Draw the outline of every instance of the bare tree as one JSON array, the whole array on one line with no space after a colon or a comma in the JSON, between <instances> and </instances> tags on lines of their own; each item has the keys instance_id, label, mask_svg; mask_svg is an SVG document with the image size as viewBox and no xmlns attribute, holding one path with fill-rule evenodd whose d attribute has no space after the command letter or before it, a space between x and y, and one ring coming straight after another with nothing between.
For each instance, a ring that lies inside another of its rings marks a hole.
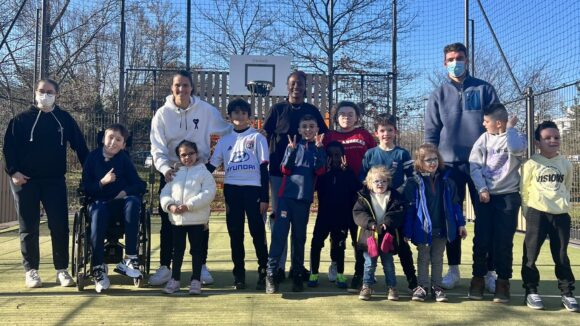
<instances>
[{"instance_id":1,"label":"bare tree","mask_svg":"<svg viewBox=\"0 0 580 326\"><path fill-rule=\"evenodd\" d=\"M386 1L374 0L294 0L282 2L288 7L288 11L281 18L282 23L277 30L277 35L281 41L280 46L290 55L304 65L328 76L329 81L328 90L330 104L332 104L334 74L338 72L353 72L357 73L384 72L388 69L389 56L386 51L390 43L391 19L390 3ZM405 31L412 19L407 19L400 22L401 33ZM405 11L407 7L403 4L399 6L401 11Z\"/></svg>"},{"instance_id":2,"label":"bare tree","mask_svg":"<svg viewBox=\"0 0 580 326\"><path fill-rule=\"evenodd\" d=\"M231 55L270 55L276 52L277 48L273 44L270 34L273 30L273 25L275 21L273 12L270 6L264 5L262 1L240 0L214 0L209 7L200 6L199 2L196 6L196 11L201 17L193 21L193 28L198 38L196 44L204 54L216 56L220 59L217 68L226 68Z\"/></svg>"},{"instance_id":3,"label":"bare tree","mask_svg":"<svg viewBox=\"0 0 580 326\"><path fill-rule=\"evenodd\" d=\"M144 5L135 3L128 7L127 16L132 18L127 22L127 52L126 62L128 68L149 68L153 69L164 68L175 68L183 66L183 59L184 48L179 42L183 41L182 35L185 30L185 23L181 26L175 23L178 17L177 11L168 3L162 3L157 1L149 0ZM153 71L140 71L127 74L127 87L128 111L148 108L148 99L142 94L149 89L153 83ZM155 76L158 80L163 78L164 74L160 73ZM163 80L160 85L166 86Z\"/></svg>"}]
</instances>

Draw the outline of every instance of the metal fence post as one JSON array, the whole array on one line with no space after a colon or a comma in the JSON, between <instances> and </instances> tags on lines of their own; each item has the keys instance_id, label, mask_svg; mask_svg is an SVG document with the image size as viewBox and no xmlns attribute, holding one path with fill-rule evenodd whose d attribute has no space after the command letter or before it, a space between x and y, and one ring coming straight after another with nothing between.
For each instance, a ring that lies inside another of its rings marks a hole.
<instances>
[{"instance_id":1,"label":"metal fence post","mask_svg":"<svg viewBox=\"0 0 580 326\"><path fill-rule=\"evenodd\" d=\"M534 105L534 96L532 87L528 87L525 89L526 105L526 111L527 127L528 149L528 158L532 156L535 151L534 146Z\"/></svg>"}]
</instances>

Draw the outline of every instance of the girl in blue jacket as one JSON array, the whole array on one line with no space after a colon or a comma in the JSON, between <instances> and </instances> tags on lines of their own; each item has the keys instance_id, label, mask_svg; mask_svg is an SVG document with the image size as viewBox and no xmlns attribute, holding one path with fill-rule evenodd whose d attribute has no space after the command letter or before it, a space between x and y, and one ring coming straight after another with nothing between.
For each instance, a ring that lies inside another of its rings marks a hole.
<instances>
[{"instance_id":1,"label":"girl in blue jacket","mask_svg":"<svg viewBox=\"0 0 580 326\"><path fill-rule=\"evenodd\" d=\"M405 184L404 193L411 207L407 212L405 220L405 240L410 240L416 245L418 252L417 264L418 276L418 285L413 291L412 301L425 301L428 289L431 288L431 295L438 302L446 302L447 298L441 287L443 263L443 255L445 250L446 242L454 240L459 236L466 238L465 220L456 193L456 188L452 179L448 178L448 171L443 170L444 166L441 156L434 144L422 144L415 154L415 173L413 178L409 178ZM429 280L429 265L431 269L431 280Z\"/></svg>"}]
</instances>

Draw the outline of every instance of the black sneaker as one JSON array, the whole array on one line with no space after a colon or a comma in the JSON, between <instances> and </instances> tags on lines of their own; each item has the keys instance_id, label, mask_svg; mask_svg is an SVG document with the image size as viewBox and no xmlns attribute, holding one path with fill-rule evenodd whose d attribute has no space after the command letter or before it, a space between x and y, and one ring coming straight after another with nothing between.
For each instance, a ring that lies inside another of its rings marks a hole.
<instances>
[{"instance_id":1,"label":"black sneaker","mask_svg":"<svg viewBox=\"0 0 580 326\"><path fill-rule=\"evenodd\" d=\"M265 290L266 286L266 273L265 269L262 269L258 271L258 279L256 287L256 290Z\"/></svg>"},{"instance_id":2,"label":"black sneaker","mask_svg":"<svg viewBox=\"0 0 580 326\"><path fill-rule=\"evenodd\" d=\"M295 274L293 280L292 291L295 292L303 292L304 289L303 284L303 275L301 274Z\"/></svg>"},{"instance_id":3,"label":"black sneaker","mask_svg":"<svg viewBox=\"0 0 580 326\"><path fill-rule=\"evenodd\" d=\"M299 274L301 277L303 282L308 282L309 280L310 275L310 271L303 266L302 268L302 272ZM291 268L288 274L288 278L290 279L294 279L296 273L293 268Z\"/></svg>"},{"instance_id":4,"label":"black sneaker","mask_svg":"<svg viewBox=\"0 0 580 326\"><path fill-rule=\"evenodd\" d=\"M468 298L472 300L482 300L484 295L485 283L484 279L483 277L479 277L473 276L475 277L472 277L470 285L468 294Z\"/></svg>"},{"instance_id":5,"label":"black sneaker","mask_svg":"<svg viewBox=\"0 0 580 326\"><path fill-rule=\"evenodd\" d=\"M359 293L361 289L362 281L362 276L358 275L354 275L351 281L351 283L347 291L351 293Z\"/></svg>"},{"instance_id":6,"label":"black sneaker","mask_svg":"<svg viewBox=\"0 0 580 326\"><path fill-rule=\"evenodd\" d=\"M265 282L265 288L266 294L273 294L277 292L277 284L276 284L273 276L267 276Z\"/></svg>"},{"instance_id":7,"label":"black sneaker","mask_svg":"<svg viewBox=\"0 0 580 326\"><path fill-rule=\"evenodd\" d=\"M418 286L413 290L412 301L416 301L423 302L427 297L427 293L426 289L420 286Z\"/></svg>"},{"instance_id":8,"label":"black sneaker","mask_svg":"<svg viewBox=\"0 0 580 326\"><path fill-rule=\"evenodd\" d=\"M284 282L286 277L285 276L285 271L282 269L277 269L277 270L273 276L276 283L279 284ZM289 276L290 278L290 275Z\"/></svg>"},{"instance_id":9,"label":"black sneaker","mask_svg":"<svg viewBox=\"0 0 580 326\"><path fill-rule=\"evenodd\" d=\"M434 298L436 302L447 302L448 300L442 288L438 286L432 286L431 289L431 294L433 298Z\"/></svg>"},{"instance_id":10,"label":"black sneaker","mask_svg":"<svg viewBox=\"0 0 580 326\"><path fill-rule=\"evenodd\" d=\"M572 293L562 295L561 300L563 305L566 309L567 311L574 312L578 312L579 310L579 306L575 298Z\"/></svg>"},{"instance_id":11,"label":"black sneaker","mask_svg":"<svg viewBox=\"0 0 580 326\"><path fill-rule=\"evenodd\" d=\"M234 289L237 290L242 290L246 288L246 284L244 280L238 279L240 280L235 280L234 285Z\"/></svg>"},{"instance_id":12,"label":"black sneaker","mask_svg":"<svg viewBox=\"0 0 580 326\"><path fill-rule=\"evenodd\" d=\"M528 307L532 309L538 310L542 310L544 309L544 305L542 299L539 294L535 293L528 293L525 298L525 302Z\"/></svg>"},{"instance_id":13,"label":"black sneaker","mask_svg":"<svg viewBox=\"0 0 580 326\"><path fill-rule=\"evenodd\" d=\"M303 268L301 276L303 282L308 282L309 280L310 274L311 274L309 270L304 267Z\"/></svg>"}]
</instances>

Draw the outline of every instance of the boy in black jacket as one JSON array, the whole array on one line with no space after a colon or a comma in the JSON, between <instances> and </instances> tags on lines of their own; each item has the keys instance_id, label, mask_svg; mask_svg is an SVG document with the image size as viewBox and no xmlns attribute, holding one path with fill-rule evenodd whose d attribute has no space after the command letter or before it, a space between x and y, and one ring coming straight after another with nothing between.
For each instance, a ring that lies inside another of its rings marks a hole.
<instances>
[{"instance_id":1,"label":"boy in black jacket","mask_svg":"<svg viewBox=\"0 0 580 326\"><path fill-rule=\"evenodd\" d=\"M327 172L318 179L316 186L318 193L318 213L311 243L311 272L308 283L308 287L316 287L319 282L320 253L329 234L331 239L331 249L330 253L332 261L336 262L337 272L336 285L340 288L347 288L347 280L344 274L344 259L345 243L352 217L352 208L356 200L356 194L360 187L360 183L352 170L346 166L346 159L343 146L340 142L335 141L328 144L326 149L327 157Z\"/></svg>"}]
</instances>

